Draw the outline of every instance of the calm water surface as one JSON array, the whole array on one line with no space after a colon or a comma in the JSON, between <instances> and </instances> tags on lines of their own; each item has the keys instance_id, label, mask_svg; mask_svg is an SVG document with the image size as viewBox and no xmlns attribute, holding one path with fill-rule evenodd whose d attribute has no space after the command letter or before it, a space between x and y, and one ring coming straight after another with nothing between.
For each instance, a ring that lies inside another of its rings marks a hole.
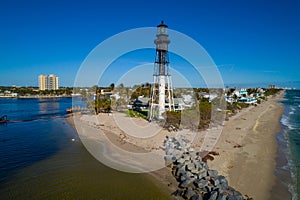
<instances>
[{"instance_id":1,"label":"calm water surface","mask_svg":"<svg viewBox=\"0 0 300 200\"><path fill-rule=\"evenodd\" d=\"M0 115L7 115L12 122L0 125L0 199L113 199L168 199L169 195L158 185L146 175L140 174L132 174L124 173L114 170L103 165L96 160L89 154L81 143L76 133L72 128L65 120L65 109L72 106L72 98L40 99L2 99L0 101ZM71 140L75 137L75 141Z\"/></svg>"}]
</instances>

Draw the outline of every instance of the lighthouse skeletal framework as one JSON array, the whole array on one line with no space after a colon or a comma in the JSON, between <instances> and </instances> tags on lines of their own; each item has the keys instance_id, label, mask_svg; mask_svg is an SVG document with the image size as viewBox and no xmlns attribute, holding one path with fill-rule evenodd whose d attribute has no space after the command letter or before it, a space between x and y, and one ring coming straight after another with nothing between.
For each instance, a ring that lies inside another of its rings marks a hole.
<instances>
[{"instance_id":1,"label":"lighthouse skeletal framework","mask_svg":"<svg viewBox=\"0 0 300 200\"><path fill-rule=\"evenodd\" d=\"M154 66L153 80L153 84L151 94L151 100L149 116L150 120L156 119L161 120L159 119L164 119L163 114L166 111L172 111L175 109L174 106L173 91L171 77L169 70L168 46L170 42L167 31L168 26L162 21L157 27L157 31L156 38L154 42L156 46L156 56Z\"/></svg>"}]
</instances>

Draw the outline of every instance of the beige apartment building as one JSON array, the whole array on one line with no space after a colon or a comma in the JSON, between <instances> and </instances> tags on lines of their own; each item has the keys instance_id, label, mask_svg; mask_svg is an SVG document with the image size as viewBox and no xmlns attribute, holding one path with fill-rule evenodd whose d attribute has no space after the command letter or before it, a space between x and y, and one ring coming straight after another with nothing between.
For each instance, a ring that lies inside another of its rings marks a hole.
<instances>
[{"instance_id":1,"label":"beige apartment building","mask_svg":"<svg viewBox=\"0 0 300 200\"><path fill-rule=\"evenodd\" d=\"M39 89L42 90L58 90L59 88L59 77L53 74L48 75L44 75L43 74L39 75Z\"/></svg>"}]
</instances>

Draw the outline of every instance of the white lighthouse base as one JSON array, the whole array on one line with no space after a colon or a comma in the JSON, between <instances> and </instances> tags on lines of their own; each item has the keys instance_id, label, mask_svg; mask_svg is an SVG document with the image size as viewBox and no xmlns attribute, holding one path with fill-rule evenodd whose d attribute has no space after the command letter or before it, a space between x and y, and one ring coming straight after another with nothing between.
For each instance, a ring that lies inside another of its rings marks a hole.
<instances>
[{"instance_id":1,"label":"white lighthouse base","mask_svg":"<svg viewBox=\"0 0 300 200\"><path fill-rule=\"evenodd\" d=\"M165 119L163 118L163 114L165 111L165 77L164 75L160 75L159 78L158 82L159 88L159 102L158 100L159 106L158 104L159 108L158 113L158 118L161 119Z\"/></svg>"}]
</instances>

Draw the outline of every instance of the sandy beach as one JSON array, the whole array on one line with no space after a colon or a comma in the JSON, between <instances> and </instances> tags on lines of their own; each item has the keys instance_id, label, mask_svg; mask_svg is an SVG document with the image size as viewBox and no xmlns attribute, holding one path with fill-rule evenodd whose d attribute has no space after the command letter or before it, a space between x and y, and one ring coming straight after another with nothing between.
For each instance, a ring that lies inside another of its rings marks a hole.
<instances>
[{"instance_id":1,"label":"sandy beach","mask_svg":"<svg viewBox=\"0 0 300 200\"><path fill-rule=\"evenodd\" d=\"M229 184L243 194L251 197L256 200L261 200L270 199L270 194L275 181L275 177L274 172L276 164L275 160L277 153L277 144L275 136L280 130L280 118L284 110L283 106L277 102L282 98L282 93L274 97L269 98L269 100L263 102L259 105L255 107L250 107L242 111L225 123L221 136L214 149L216 151L221 155L215 156L214 160L208 162L210 168L218 170L220 174L224 175L229 180Z\"/></svg>"},{"instance_id":2,"label":"sandy beach","mask_svg":"<svg viewBox=\"0 0 300 200\"><path fill-rule=\"evenodd\" d=\"M218 170L219 174L225 176L229 182L229 185L242 193L256 200L265 199L269 199L271 191L275 181L275 177L274 172L276 164L275 160L277 153L277 145L275 136L280 130L280 125L279 121L284 109L278 102L282 97L283 92L274 97L271 97L257 106L251 106L241 111L225 122L220 136L213 150L220 154L214 157L214 161L208 161L208 165L212 169ZM169 132L160 128L154 123L149 123L143 119L126 117L123 113L114 113L112 114L101 114L94 116L79 115L73 117L77 130L82 128L90 131L84 136L96 140L111 144L104 150L108 157L104 158L105 160L109 159L116 166L120 164L129 163L134 161L138 170L147 170L144 165L153 165L152 167L158 167L162 164L164 154L163 141L167 135L170 136L180 134L187 136L187 138L192 138L197 134L196 143L200 147L205 135L205 131L195 133L187 130L182 130L178 132ZM166 192L170 194L176 190L178 184L172 175L168 166L150 173L154 178L158 180ZM154 152L153 159L160 160L157 166L145 159L133 156L123 157L123 151L139 154ZM121 149L119 153L112 148L116 146ZM72 118L67 119L72 125ZM144 133L141 135L137 134Z\"/></svg>"}]
</instances>

